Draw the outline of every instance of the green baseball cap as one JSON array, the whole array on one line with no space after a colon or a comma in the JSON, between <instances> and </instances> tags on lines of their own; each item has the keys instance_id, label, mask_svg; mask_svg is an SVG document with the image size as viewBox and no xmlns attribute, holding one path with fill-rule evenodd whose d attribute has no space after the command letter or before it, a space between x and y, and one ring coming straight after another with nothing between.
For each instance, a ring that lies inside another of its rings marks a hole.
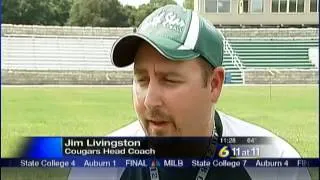
<instances>
[{"instance_id":1,"label":"green baseball cap","mask_svg":"<svg viewBox=\"0 0 320 180\"><path fill-rule=\"evenodd\" d=\"M141 41L145 41L154 47L157 51L168 59L175 61L191 60L197 57L201 56L214 67L222 66L223 58L223 35L214 26L207 22L204 18L199 16L194 12L177 5L167 5L156 10L145 18L135 33L126 35L118 39L114 44L111 51L111 60L114 65L118 67L122 67L127 66L133 63L138 48Z\"/></svg>"}]
</instances>

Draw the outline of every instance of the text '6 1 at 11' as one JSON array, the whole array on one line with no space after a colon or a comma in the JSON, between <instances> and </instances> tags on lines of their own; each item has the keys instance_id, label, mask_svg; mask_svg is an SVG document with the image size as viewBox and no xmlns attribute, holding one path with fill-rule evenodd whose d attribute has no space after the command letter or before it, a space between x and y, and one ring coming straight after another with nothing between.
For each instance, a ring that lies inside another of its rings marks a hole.
<instances>
[{"instance_id":1,"label":"text '6 1 at 11'","mask_svg":"<svg viewBox=\"0 0 320 180\"><path fill-rule=\"evenodd\" d=\"M234 157L259 157L260 155L260 148L258 147L232 147L230 152L228 146L223 146L219 151L218 156L221 158L225 158L229 156Z\"/></svg>"}]
</instances>

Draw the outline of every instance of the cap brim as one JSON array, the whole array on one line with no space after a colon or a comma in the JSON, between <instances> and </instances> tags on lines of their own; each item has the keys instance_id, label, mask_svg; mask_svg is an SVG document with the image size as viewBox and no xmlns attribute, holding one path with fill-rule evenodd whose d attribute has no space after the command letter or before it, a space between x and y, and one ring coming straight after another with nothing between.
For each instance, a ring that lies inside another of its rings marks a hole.
<instances>
[{"instance_id":1,"label":"cap brim","mask_svg":"<svg viewBox=\"0 0 320 180\"><path fill-rule=\"evenodd\" d=\"M123 37L117 40L113 46L111 52L111 60L114 65L118 67L124 67L129 65L133 63L137 51L141 42L145 41L155 48L157 51L168 59L176 61L183 60L188 60L193 59L200 56L200 54L195 52L192 50L185 50L179 49L182 45L175 41L166 38L154 36L149 37L149 38L141 34L135 33L134 34L130 34Z\"/></svg>"}]
</instances>

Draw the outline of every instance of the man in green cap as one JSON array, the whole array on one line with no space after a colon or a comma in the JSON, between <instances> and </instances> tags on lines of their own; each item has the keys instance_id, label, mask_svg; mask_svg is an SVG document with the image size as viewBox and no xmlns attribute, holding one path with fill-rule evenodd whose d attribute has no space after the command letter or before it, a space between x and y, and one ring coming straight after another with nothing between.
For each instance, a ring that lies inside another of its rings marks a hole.
<instances>
[{"instance_id":1,"label":"man in green cap","mask_svg":"<svg viewBox=\"0 0 320 180\"><path fill-rule=\"evenodd\" d=\"M222 66L224 49L223 36L215 27L194 12L175 5L167 5L156 10L143 21L135 33L126 35L115 42L111 52L111 60L116 67L124 67L134 63L133 84L132 88L134 108L139 120L111 134L111 136L124 136L189 137L262 136L275 137L274 146L264 149L267 153L260 156L277 158L286 157L299 157L298 153L290 145L267 130L232 117L217 111L215 107L221 93L224 80L224 70ZM216 168L204 169L195 168L189 169L127 168L109 168L107 169L84 169L71 171L69 179L80 179L84 177L91 179L106 177L110 179L149 179L153 180L166 179L260 179L272 179L309 179L308 171L302 170L270 168L263 170L259 168Z\"/></svg>"},{"instance_id":2,"label":"man in green cap","mask_svg":"<svg viewBox=\"0 0 320 180\"><path fill-rule=\"evenodd\" d=\"M157 10L145 19L140 26L137 33L127 35L119 39L115 44L112 50L111 58L114 65L118 67L123 67L134 63L133 94L134 106L141 124L148 136L210 136L214 126L212 119L212 110L219 97L224 79L224 71L222 67L223 55L223 40L222 36L216 29L195 13L178 6L169 5Z\"/></svg>"}]
</instances>

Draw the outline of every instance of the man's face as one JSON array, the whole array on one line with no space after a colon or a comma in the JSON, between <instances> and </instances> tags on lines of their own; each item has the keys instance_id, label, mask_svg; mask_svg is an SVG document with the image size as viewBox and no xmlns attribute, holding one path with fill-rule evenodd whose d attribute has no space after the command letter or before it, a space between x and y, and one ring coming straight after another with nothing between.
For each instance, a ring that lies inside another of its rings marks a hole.
<instances>
[{"instance_id":1,"label":"man's face","mask_svg":"<svg viewBox=\"0 0 320 180\"><path fill-rule=\"evenodd\" d=\"M212 117L212 105L217 99L220 93L221 87L214 88L216 81L210 76L206 87L204 81L202 73L203 69L197 59L188 61L172 61L167 59L156 51L153 47L146 43L142 43L139 48L135 57L133 91L133 97L134 107L140 121L148 136L204 136L209 135L212 124L211 115Z\"/></svg>"}]
</instances>

